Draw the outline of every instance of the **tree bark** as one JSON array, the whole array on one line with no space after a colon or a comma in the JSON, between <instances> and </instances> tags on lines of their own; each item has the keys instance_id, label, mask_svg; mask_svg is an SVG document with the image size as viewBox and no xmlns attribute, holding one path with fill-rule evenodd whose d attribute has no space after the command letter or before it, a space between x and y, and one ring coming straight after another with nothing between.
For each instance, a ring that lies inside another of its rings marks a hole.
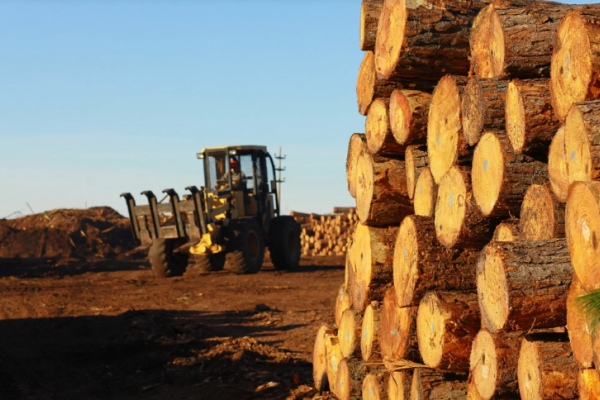
<instances>
[{"instance_id":1,"label":"tree bark","mask_svg":"<svg viewBox=\"0 0 600 400\"><path fill-rule=\"evenodd\" d=\"M568 293L566 306L567 310L567 324L569 337L574 357L581 369L592 368L594 364L592 342L592 333L593 329L587 316L582 312L581 308L577 303L577 298L589 294L581 285L577 279L574 279Z\"/></svg>"},{"instance_id":2,"label":"tree bark","mask_svg":"<svg viewBox=\"0 0 600 400\"><path fill-rule=\"evenodd\" d=\"M427 143L430 169L437 185L453 165L470 165L474 149L468 147L463 130L461 112L461 101L467 82L467 78L458 76L445 76L439 82L434 91L429 112L428 124Z\"/></svg>"},{"instance_id":3,"label":"tree bark","mask_svg":"<svg viewBox=\"0 0 600 400\"><path fill-rule=\"evenodd\" d=\"M368 362L382 361L379 338L381 315L381 309L378 302L374 302L367 306L364 314L361 339L361 352L363 361Z\"/></svg>"},{"instance_id":4,"label":"tree bark","mask_svg":"<svg viewBox=\"0 0 600 400\"><path fill-rule=\"evenodd\" d=\"M382 356L383 360L387 362L394 362L402 360L407 360L420 362L420 356L418 350L418 342L416 336L416 327L415 323L417 307L398 307L396 300L395 289L392 287L387 291L383 301L379 337Z\"/></svg>"},{"instance_id":5,"label":"tree bark","mask_svg":"<svg viewBox=\"0 0 600 400\"><path fill-rule=\"evenodd\" d=\"M329 387L328 374L327 376L328 365L326 341L327 341L329 336L333 336L337 335L337 329L332 326L324 324L319 329L316 336L313 354L313 373L314 387L320 392L327 390Z\"/></svg>"},{"instance_id":6,"label":"tree bark","mask_svg":"<svg viewBox=\"0 0 600 400\"><path fill-rule=\"evenodd\" d=\"M377 160L368 154L364 153L359 158L356 171L357 176L356 191L357 213L362 224L369 225L383 225L398 224L405 216L413 213L414 208L408 196L404 161L390 158Z\"/></svg>"},{"instance_id":7,"label":"tree bark","mask_svg":"<svg viewBox=\"0 0 600 400\"><path fill-rule=\"evenodd\" d=\"M504 332L497 334L492 334L483 328L478 334L473 342L470 360L471 375L481 399L487 400L501 396L518 396L518 364L519 350L522 337L522 334L517 332Z\"/></svg>"},{"instance_id":8,"label":"tree bark","mask_svg":"<svg viewBox=\"0 0 600 400\"><path fill-rule=\"evenodd\" d=\"M405 154L406 178L408 195L410 199L414 199L417 178L424 167L426 167L428 162L427 151L426 146L419 146L416 145L412 146L407 146Z\"/></svg>"},{"instance_id":9,"label":"tree bark","mask_svg":"<svg viewBox=\"0 0 600 400\"><path fill-rule=\"evenodd\" d=\"M515 155L508 140L505 136L486 132L482 137L475 150L472 169L473 193L477 204L483 215L489 217L518 217L526 191L533 184L542 184L547 181L548 177L547 165L524 155Z\"/></svg>"},{"instance_id":10,"label":"tree bark","mask_svg":"<svg viewBox=\"0 0 600 400\"><path fill-rule=\"evenodd\" d=\"M541 79L523 80L515 79L508 84L505 113L506 125L500 129L506 129L507 135L516 154L527 154L544 161L548 158L549 145L560 126L560 122L552 110L551 104L550 83L548 79Z\"/></svg>"},{"instance_id":11,"label":"tree bark","mask_svg":"<svg viewBox=\"0 0 600 400\"><path fill-rule=\"evenodd\" d=\"M359 157L363 152L367 151L366 144L366 138L364 134L358 133L354 133L351 137L349 142L346 163L346 175L349 194L353 197L356 197L356 168Z\"/></svg>"},{"instance_id":12,"label":"tree bark","mask_svg":"<svg viewBox=\"0 0 600 400\"><path fill-rule=\"evenodd\" d=\"M360 24L360 49L364 51L373 51L375 47L378 23L383 5L383 0L363 0L361 5Z\"/></svg>"},{"instance_id":13,"label":"tree bark","mask_svg":"<svg viewBox=\"0 0 600 400\"><path fill-rule=\"evenodd\" d=\"M513 218L504 221L497 226L494 232L492 241L507 242L511 242L516 240L520 240L519 219Z\"/></svg>"},{"instance_id":14,"label":"tree bark","mask_svg":"<svg viewBox=\"0 0 600 400\"><path fill-rule=\"evenodd\" d=\"M534 2L523 0L513 0L493 3L482 10L478 15L474 22L471 34L470 43L473 69L477 75L483 78L503 78L508 77L535 78L549 75L555 35L559 22L573 6L549 2ZM530 40L535 37L535 41Z\"/></svg>"},{"instance_id":15,"label":"tree bark","mask_svg":"<svg viewBox=\"0 0 600 400\"><path fill-rule=\"evenodd\" d=\"M466 141L469 146L475 146L479 140L482 133L489 130L494 131L505 129L505 114L506 96L508 81L481 79L475 76L470 78L463 94L461 107L462 111L462 117L463 131Z\"/></svg>"},{"instance_id":16,"label":"tree bark","mask_svg":"<svg viewBox=\"0 0 600 400\"><path fill-rule=\"evenodd\" d=\"M402 145L421 144L425 144L427 136L427 128L429 109L432 97L430 93L412 90L394 90L390 96L389 110L391 130L397 142Z\"/></svg>"},{"instance_id":17,"label":"tree bark","mask_svg":"<svg viewBox=\"0 0 600 400\"><path fill-rule=\"evenodd\" d=\"M553 137L549 150L548 157L548 174L552 190L559 202L566 203L568 195L569 181L567 167L564 129L564 125L562 125Z\"/></svg>"},{"instance_id":18,"label":"tree bark","mask_svg":"<svg viewBox=\"0 0 600 400\"><path fill-rule=\"evenodd\" d=\"M375 69L375 57L372 51L367 51L360 66L357 79L357 85L356 89L357 95L358 112L362 115L367 115L369 109L374 100L378 98L388 98L394 90L403 88L403 85L393 80L379 79Z\"/></svg>"},{"instance_id":19,"label":"tree bark","mask_svg":"<svg viewBox=\"0 0 600 400\"><path fill-rule=\"evenodd\" d=\"M546 399L578 399L577 381L579 372L572 353L569 343L552 341L547 338L534 339L533 337L528 337L523 340L520 351L518 370L519 391L523 400Z\"/></svg>"},{"instance_id":20,"label":"tree bark","mask_svg":"<svg viewBox=\"0 0 600 400\"><path fill-rule=\"evenodd\" d=\"M442 180L438 189L438 200L436 204L435 219L436 235L441 244L449 248L464 248L481 249L492 239L496 226L501 222L500 218L484 216L475 202L471 185L471 175L466 168L455 167L451 168Z\"/></svg>"},{"instance_id":21,"label":"tree bark","mask_svg":"<svg viewBox=\"0 0 600 400\"><path fill-rule=\"evenodd\" d=\"M600 100L574 104L568 113L565 124L565 150L567 163L568 179L568 183L570 184L576 181L585 181L598 180L600 177Z\"/></svg>"},{"instance_id":22,"label":"tree bark","mask_svg":"<svg viewBox=\"0 0 600 400\"><path fill-rule=\"evenodd\" d=\"M476 12L470 8L457 10L420 7L415 9L406 8L403 1L386 1L383 8L378 28L375 53L378 77L401 79L410 87L421 90L431 90L439 79L446 74L467 75L469 71L469 31Z\"/></svg>"},{"instance_id":23,"label":"tree bark","mask_svg":"<svg viewBox=\"0 0 600 400\"><path fill-rule=\"evenodd\" d=\"M409 216L404 219L398 233L393 256L393 275L397 303L399 307L417 306L428 291L458 291L474 293L476 289L475 274L475 267L480 253L476 250L447 249L436 240L434 223L430 217Z\"/></svg>"},{"instance_id":24,"label":"tree bark","mask_svg":"<svg viewBox=\"0 0 600 400\"><path fill-rule=\"evenodd\" d=\"M482 320L488 330L495 333L501 330L514 331L527 331L532 329L549 328L564 326L566 322L566 299L573 272L565 239L552 239L532 242L523 241L513 242L491 242L482 252L477 267L477 288Z\"/></svg>"},{"instance_id":25,"label":"tree bark","mask_svg":"<svg viewBox=\"0 0 600 400\"><path fill-rule=\"evenodd\" d=\"M467 376L458 374L446 374L440 371L423 368L415 368L412 382L410 400L460 400L466 398L467 382Z\"/></svg>"},{"instance_id":26,"label":"tree bark","mask_svg":"<svg viewBox=\"0 0 600 400\"><path fill-rule=\"evenodd\" d=\"M454 292L429 292L422 299L418 309L417 326L417 333L420 352L424 362L429 367L441 370L467 373L469 369L469 361L472 343L481 327L481 320L476 293L465 294Z\"/></svg>"},{"instance_id":27,"label":"tree bark","mask_svg":"<svg viewBox=\"0 0 600 400\"><path fill-rule=\"evenodd\" d=\"M546 185L541 185L533 184L527 190L521 208L520 217L520 224L521 240L531 241L552 239L565 237L565 209L564 204L559 203L554 197Z\"/></svg>"},{"instance_id":28,"label":"tree bark","mask_svg":"<svg viewBox=\"0 0 600 400\"><path fill-rule=\"evenodd\" d=\"M416 215L430 217L434 216L435 207L438 190L437 184L436 186L433 176L429 167L424 167L419 174L415 187L415 192L413 201L414 203L414 211Z\"/></svg>"}]
</instances>

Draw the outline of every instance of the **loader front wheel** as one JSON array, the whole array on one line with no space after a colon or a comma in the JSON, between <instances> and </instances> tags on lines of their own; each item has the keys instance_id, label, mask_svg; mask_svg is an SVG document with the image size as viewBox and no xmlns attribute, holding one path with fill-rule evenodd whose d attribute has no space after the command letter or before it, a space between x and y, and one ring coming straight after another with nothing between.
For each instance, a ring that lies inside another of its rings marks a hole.
<instances>
[{"instance_id":1,"label":"loader front wheel","mask_svg":"<svg viewBox=\"0 0 600 400\"><path fill-rule=\"evenodd\" d=\"M293 217L285 216L273 218L269 230L269 249L274 267L279 270L284 270L299 267L301 253L300 234L300 227Z\"/></svg>"},{"instance_id":2,"label":"loader front wheel","mask_svg":"<svg viewBox=\"0 0 600 400\"><path fill-rule=\"evenodd\" d=\"M159 278L164 278L182 275L187 265L189 257L189 254L179 253L174 253L173 249L177 247L176 240L170 239L153 239L152 244L149 249L148 258L152 269L155 275Z\"/></svg>"},{"instance_id":3,"label":"loader front wheel","mask_svg":"<svg viewBox=\"0 0 600 400\"><path fill-rule=\"evenodd\" d=\"M263 263L265 246L262 232L260 226L256 220L237 221L232 232L230 252L226 254L225 269L233 272L237 274L250 274L257 273L261 268Z\"/></svg>"}]
</instances>

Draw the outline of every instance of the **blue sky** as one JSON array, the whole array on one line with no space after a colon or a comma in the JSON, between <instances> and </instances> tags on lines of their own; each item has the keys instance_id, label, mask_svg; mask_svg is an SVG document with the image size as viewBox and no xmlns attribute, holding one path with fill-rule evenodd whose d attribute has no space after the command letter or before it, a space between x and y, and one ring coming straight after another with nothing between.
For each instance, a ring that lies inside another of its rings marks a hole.
<instances>
[{"instance_id":1,"label":"blue sky","mask_svg":"<svg viewBox=\"0 0 600 400\"><path fill-rule=\"evenodd\" d=\"M203 185L201 164L194 156L201 148L231 144L266 144L273 153L281 145L287 157L282 197L284 211L330 212L333 206L351 206L355 202L347 193L345 178L345 155L350 134L364 131L364 118L356 112L355 78L363 55L358 44L360 0L236 1L141 1L13 1L0 1L0 188L0 219L16 211L29 215L28 202L35 212L56 208L107 205L126 212L120 192L131 191L141 202L140 191L148 189L158 192L172 187L182 193L187 185Z\"/></svg>"}]
</instances>

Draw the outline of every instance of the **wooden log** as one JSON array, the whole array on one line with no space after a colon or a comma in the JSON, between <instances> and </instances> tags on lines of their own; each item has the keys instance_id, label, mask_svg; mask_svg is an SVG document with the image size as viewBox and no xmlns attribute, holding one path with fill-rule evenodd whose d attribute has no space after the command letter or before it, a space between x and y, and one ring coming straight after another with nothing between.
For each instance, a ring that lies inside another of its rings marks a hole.
<instances>
[{"instance_id":1,"label":"wooden log","mask_svg":"<svg viewBox=\"0 0 600 400\"><path fill-rule=\"evenodd\" d=\"M481 212L474 199L471 184L471 175L466 168L454 166L446 174L439 185L435 213L435 219L436 235L441 244L447 247L481 249L491 240L496 226L500 223L500 219L495 217L486 218Z\"/></svg>"},{"instance_id":2,"label":"wooden log","mask_svg":"<svg viewBox=\"0 0 600 400\"><path fill-rule=\"evenodd\" d=\"M597 82L600 78L600 34L599 23L600 11L597 5L589 5L570 12L561 20L556 32L554 48L551 61L551 96L553 108L559 120L564 121L572 104L597 99L600 95Z\"/></svg>"},{"instance_id":3,"label":"wooden log","mask_svg":"<svg viewBox=\"0 0 600 400\"><path fill-rule=\"evenodd\" d=\"M403 155L406 147L398 143L392 133L391 128L389 114L389 99L378 98L372 102L367 115L365 129L366 133L367 147L370 153L374 155L380 155L399 156Z\"/></svg>"},{"instance_id":4,"label":"wooden log","mask_svg":"<svg viewBox=\"0 0 600 400\"><path fill-rule=\"evenodd\" d=\"M313 354L313 373L314 387L320 392L329 389L329 383L327 373L327 367L328 361L327 356L326 341L329 336L333 336L337 334L336 328L326 324L320 326L316 336Z\"/></svg>"},{"instance_id":5,"label":"wooden log","mask_svg":"<svg viewBox=\"0 0 600 400\"><path fill-rule=\"evenodd\" d=\"M477 267L477 289L482 320L486 328L493 333L502 330L517 331L564 326L566 322L566 299L573 272L565 239L551 239L532 242L523 241L511 242L491 242L482 252Z\"/></svg>"},{"instance_id":6,"label":"wooden log","mask_svg":"<svg viewBox=\"0 0 600 400\"><path fill-rule=\"evenodd\" d=\"M548 148L556 132L560 126L560 122L551 109L550 83L548 79L541 79L523 80L515 79L508 84L505 114L506 123L505 128L515 154L528 154L544 160L548 157Z\"/></svg>"},{"instance_id":7,"label":"wooden log","mask_svg":"<svg viewBox=\"0 0 600 400\"><path fill-rule=\"evenodd\" d=\"M527 190L521 208L520 217L520 226L521 240L534 241L565 237L565 209L564 204L559 203L554 197L546 185L541 185L533 184Z\"/></svg>"},{"instance_id":8,"label":"wooden log","mask_svg":"<svg viewBox=\"0 0 600 400\"><path fill-rule=\"evenodd\" d=\"M407 177L406 178L408 195L410 199L414 199L417 178L422 170L422 169L426 167L428 162L427 151L426 146L415 146L407 146L405 154L405 164Z\"/></svg>"},{"instance_id":9,"label":"wooden log","mask_svg":"<svg viewBox=\"0 0 600 400\"><path fill-rule=\"evenodd\" d=\"M569 184L569 180L567 166L565 144L564 125L563 124L558 130L554 136L551 143L548 155L548 174L552 190L558 201L563 203L567 201Z\"/></svg>"},{"instance_id":10,"label":"wooden log","mask_svg":"<svg viewBox=\"0 0 600 400\"><path fill-rule=\"evenodd\" d=\"M481 321L476 293L465 294L454 292L429 292L422 299L418 309L417 324L417 334L420 353L425 364L430 367L441 370L467 373L469 369L469 363L472 343L481 327Z\"/></svg>"},{"instance_id":11,"label":"wooden log","mask_svg":"<svg viewBox=\"0 0 600 400\"><path fill-rule=\"evenodd\" d=\"M432 97L430 93L412 90L394 90L390 96L389 108L390 124L393 135L398 143L402 145L426 144L428 116Z\"/></svg>"},{"instance_id":12,"label":"wooden log","mask_svg":"<svg viewBox=\"0 0 600 400\"><path fill-rule=\"evenodd\" d=\"M339 327L342 315L344 311L351 308L352 302L351 295L347 289L345 284L340 286L337 292L335 308L334 317L335 315L335 325Z\"/></svg>"},{"instance_id":13,"label":"wooden log","mask_svg":"<svg viewBox=\"0 0 600 400\"><path fill-rule=\"evenodd\" d=\"M440 182L447 170L454 165L469 165L472 155L472 149L468 148L462 129L461 120L461 98L467 83L467 77L445 76L439 82L434 91L429 111L427 141L429 165L436 184Z\"/></svg>"},{"instance_id":14,"label":"wooden log","mask_svg":"<svg viewBox=\"0 0 600 400\"><path fill-rule=\"evenodd\" d=\"M361 349L362 359L367 362L370 361L377 361L381 360L381 351L378 336L379 338L381 311L380 306L378 302L370 303L365 310L362 327L361 344Z\"/></svg>"},{"instance_id":15,"label":"wooden log","mask_svg":"<svg viewBox=\"0 0 600 400\"><path fill-rule=\"evenodd\" d=\"M463 94L461 107L463 131L467 143L470 147L476 145L483 131L489 131L505 130L505 119L506 95L508 83L507 81L489 79L481 79L475 76L469 79Z\"/></svg>"},{"instance_id":16,"label":"wooden log","mask_svg":"<svg viewBox=\"0 0 600 400\"><path fill-rule=\"evenodd\" d=\"M392 259L393 249L393 243L395 242L398 230L397 226L379 227L371 227L359 224L356 230L353 242L352 261L356 271L355 282L352 292L352 303L355 310L362 311L374 300L381 301L393 278L393 263Z\"/></svg>"},{"instance_id":17,"label":"wooden log","mask_svg":"<svg viewBox=\"0 0 600 400\"><path fill-rule=\"evenodd\" d=\"M368 373L365 377L363 381L362 392L362 399L373 400L382 400L388 398L387 393L387 384L386 379L388 375L387 371L380 369L376 371Z\"/></svg>"},{"instance_id":18,"label":"wooden log","mask_svg":"<svg viewBox=\"0 0 600 400\"><path fill-rule=\"evenodd\" d=\"M398 307L396 300L395 289L392 287L387 291L383 301L381 315L379 338L380 346L383 360L387 362L393 362L403 360L415 361L420 359L414 321L416 317L417 307Z\"/></svg>"},{"instance_id":19,"label":"wooden log","mask_svg":"<svg viewBox=\"0 0 600 400\"><path fill-rule=\"evenodd\" d=\"M567 163L568 179L568 183L570 184L576 181L584 181L597 180L600 176L600 100L576 104L571 106L565 122L565 150Z\"/></svg>"},{"instance_id":20,"label":"wooden log","mask_svg":"<svg viewBox=\"0 0 600 400\"><path fill-rule=\"evenodd\" d=\"M521 239L520 238L519 220L514 218L503 221L497 226L494 232L492 241L506 242L510 242Z\"/></svg>"},{"instance_id":21,"label":"wooden log","mask_svg":"<svg viewBox=\"0 0 600 400\"><path fill-rule=\"evenodd\" d=\"M600 289L600 250L599 246L600 232L600 182L574 182L570 188L566 208L565 225L566 235L572 266L578 280L586 291Z\"/></svg>"},{"instance_id":22,"label":"wooden log","mask_svg":"<svg viewBox=\"0 0 600 400\"><path fill-rule=\"evenodd\" d=\"M501 78L508 77L535 78L549 75L551 58L554 45L554 39L558 24L572 6L550 2L534 2L522 0L512 0L493 3L481 10L474 22L471 34L471 47L472 65L476 74L483 78ZM530 39L535 37L535 43Z\"/></svg>"},{"instance_id":23,"label":"wooden log","mask_svg":"<svg viewBox=\"0 0 600 400\"><path fill-rule=\"evenodd\" d=\"M578 380L579 396L580 400L600 400L600 376L595 369L584 369L579 372Z\"/></svg>"},{"instance_id":24,"label":"wooden log","mask_svg":"<svg viewBox=\"0 0 600 400\"><path fill-rule=\"evenodd\" d=\"M469 376L467 382L467 389L466 400L481 400L481 397L479 393L475 383L473 374L469 374Z\"/></svg>"},{"instance_id":25,"label":"wooden log","mask_svg":"<svg viewBox=\"0 0 600 400\"><path fill-rule=\"evenodd\" d=\"M338 331L338 338L340 345L340 350L343 358L357 358L360 347L360 342L363 319L362 317L362 313L357 313L351 309L347 309L342 314Z\"/></svg>"},{"instance_id":26,"label":"wooden log","mask_svg":"<svg viewBox=\"0 0 600 400\"><path fill-rule=\"evenodd\" d=\"M405 216L413 213L414 208L408 196L404 161L393 159L376 159L364 152L359 158L356 169L356 200L357 212L360 222L366 225L387 225L399 223Z\"/></svg>"},{"instance_id":27,"label":"wooden log","mask_svg":"<svg viewBox=\"0 0 600 400\"><path fill-rule=\"evenodd\" d=\"M417 306L428 291L442 291L455 290L474 293L476 289L475 278L475 268L479 255L478 250L447 249L436 240L434 224L430 217L408 216L403 221L398 232L393 255L393 277L397 303L399 307Z\"/></svg>"},{"instance_id":28,"label":"wooden log","mask_svg":"<svg viewBox=\"0 0 600 400\"><path fill-rule=\"evenodd\" d=\"M366 138L364 134L358 133L354 133L351 137L349 142L346 163L346 175L349 194L353 197L356 197L356 168L359 157L362 153L366 151Z\"/></svg>"},{"instance_id":29,"label":"wooden log","mask_svg":"<svg viewBox=\"0 0 600 400\"><path fill-rule=\"evenodd\" d=\"M472 9L455 10L420 7L409 10L403 0L389 0L384 3L379 23L375 51L377 75L387 79L403 79L408 85L421 90L431 90L442 76L446 74L467 75L470 68L468 60L469 54L469 30L476 12Z\"/></svg>"},{"instance_id":30,"label":"wooden log","mask_svg":"<svg viewBox=\"0 0 600 400\"><path fill-rule=\"evenodd\" d=\"M423 368L415 368L412 382L410 400L457 400L466 398L467 384L467 375L447 374L439 371Z\"/></svg>"},{"instance_id":31,"label":"wooden log","mask_svg":"<svg viewBox=\"0 0 600 400\"><path fill-rule=\"evenodd\" d=\"M533 337L528 337L523 340L520 350L518 366L518 376L520 396L522 400L555 399L579 399L577 383L579 373L577 365L574 361L572 352L568 342L561 342L551 341L547 338L534 339Z\"/></svg>"},{"instance_id":32,"label":"wooden log","mask_svg":"<svg viewBox=\"0 0 600 400\"><path fill-rule=\"evenodd\" d=\"M415 187L415 192L413 200L414 204L414 211L416 215L422 216L433 217L434 214L438 188L434 180L433 176L429 167L424 167L419 174Z\"/></svg>"},{"instance_id":33,"label":"wooden log","mask_svg":"<svg viewBox=\"0 0 600 400\"><path fill-rule=\"evenodd\" d=\"M341 400L368 398L364 396L363 389L365 381L369 375L372 376L369 380L375 379L379 387L384 380L386 376L385 368L381 365L369 365L354 359L344 358L339 364L337 378L335 395ZM375 393L375 389L373 399L376 400Z\"/></svg>"},{"instance_id":34,"label":"wooden log","mask_svg":"<svg viewBox=\"0 0 600 400\"><path fill-rule=\"evenodd\" d=\"M358 111L362 115L367 115L370 106L375 99L380 98L388 98L394 90L404 87L399 83L392 80L378 79L375 67L375 54L371 51L367 51L360 66L357 79L357 88L356 86Z\"/></svg>"},{"instance_id":35,"label":"wooden log","mask_svg":"<svg viewBox=\"0 0 600 400\"><path fill-rule=\"evenodd\" d=\"M471 375L481 399L488 400L497 396L518 396L518 361L521 338L521 334L514 332L505 332L493 335L483 328L478 334L473 342L470 360Z\"/></svg>"},{"instance_id":36,"label":"wooden log","mask_svg":"<svg viewBox=\"0 0 600 400\"><path fill-rule=\"evenodd\" d=\"M338 336L337 337L337 330L335 335L328 335L325 337L326 355L327 364L326 368L327 374L327 379L329 383L330 390L337 394L335 383L338 382L337 378L340 364L343 359L341 352Z\"/></svg>"},{"instance_id":37,"label":"wooden log","mask_svg":"<svg viewBox=\"0 0 600 400\"><path fill-rule=\"evenodd\" d=\"M596 327L592 333L592 348L594 365L597 372L600 373L600 328L599 330L597 325Z\"/></svg>"},{"instance_id":38,"label":"wooden log","mask_svg":"<svg viewBox=\"0 0 600 400\"><path fill-rule=\"evenodd\" d=\"M575 360L581 369L592 368L594 364L592 342L592 327L589 320L582 311L581 307L578 304L576 299L580 297L589 294L581 285L577 279L574 279L568 293L566 306L567 310L567 325L569 337Z\"/></svg>"},{"instance_id":39,"label":"wooden log","mask_svg":"<svg viewBox=\"0 0 600 400\"><path fill-rule=\"evenodd\" d=\"M495 217L519 217L521 205L527 189L533 184L542 184L547 181L548 177L547 165L524 155L517 155L513 152L508 140L505 136L488 132L483 135L474 152L473 163L471 172L474 197L479 208L484 216Z\"/></svg>"},{"instance_id":40,"label":"wooden log","mask_svg":"<svg viewBox=\"0 0 600 400\"><path fill-rule=\"evenodd\" d=\"M375 48L375 44L377 32L377 27L383 4L383 0L363 0L361 5L360 22L360 49L364 51L373 51Z\"/></svg>"},{"instance_id":41,"label":"wooden log","mask_svg":"<svg viewBox=\"0 0 600 400\"><path fill-rule=\"evenodd\" d=\"M388 392L387 390L389 400L403 400L408 398L410 394L411 385L412 381L411 375L409 370L401 370L397 371L392 371L389 373L388 386Z\"/></svg>"}]
</instances>

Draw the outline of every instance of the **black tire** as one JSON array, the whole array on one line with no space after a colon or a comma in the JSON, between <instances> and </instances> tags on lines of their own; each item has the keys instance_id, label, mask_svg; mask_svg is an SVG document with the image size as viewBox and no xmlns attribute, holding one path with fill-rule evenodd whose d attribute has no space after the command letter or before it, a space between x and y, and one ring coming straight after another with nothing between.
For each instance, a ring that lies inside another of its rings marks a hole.
<instances>
[{"instance_id":1,"label":"black tire","mask_svg":"<svg viewBox=\"0 0 600 400\"><path fill-rule=\"evenodd\" d=\"M173 249L178 247L178 241L173 239L153 239L151 246L149 250L148 257L151 267L157 277L162 278L177 276L181 276L184 272L189 260L189 254L185 253L174 253Z\"/></svg>"},{"instance_id":2,"label":"black tire","mask_svg":"<svg viewBox=\"0 0 600 400\"><path fill-rule=\"evenodd\" d=\"M225 264L225 269L233 272L237 274L250 274L257 273L262 267L265 247L263 234L260 226L256 220L251 219L249 220L237 221L232 227Z\"/></svg>"},{"instance_id":3,"label":"black tire","mask_svg":"<svg viewBox=\"0 0 600 400\"><path fill-rule=\"evenodd\" d=\"M223 269L225 261L225 253L217 253L219 254L205 255L200 255L190 254L190 260L193 264L193 268L194 268L202 275L207 274L214 271L218 271Z\"/></svg>"},{"instance_id":4,"label":"black tire","mask_svg":"<svg viewBox=\"0 0 600 400\"><path fill-rule=\"evenodd\" d=\"M271 260L275 268L279 270L285 270L298 267L300 262L301 253L300 234L300 225L295 221L293 217L287 216L273 218L270 225L268 239Z\"/></svg>"}]
</instances>

